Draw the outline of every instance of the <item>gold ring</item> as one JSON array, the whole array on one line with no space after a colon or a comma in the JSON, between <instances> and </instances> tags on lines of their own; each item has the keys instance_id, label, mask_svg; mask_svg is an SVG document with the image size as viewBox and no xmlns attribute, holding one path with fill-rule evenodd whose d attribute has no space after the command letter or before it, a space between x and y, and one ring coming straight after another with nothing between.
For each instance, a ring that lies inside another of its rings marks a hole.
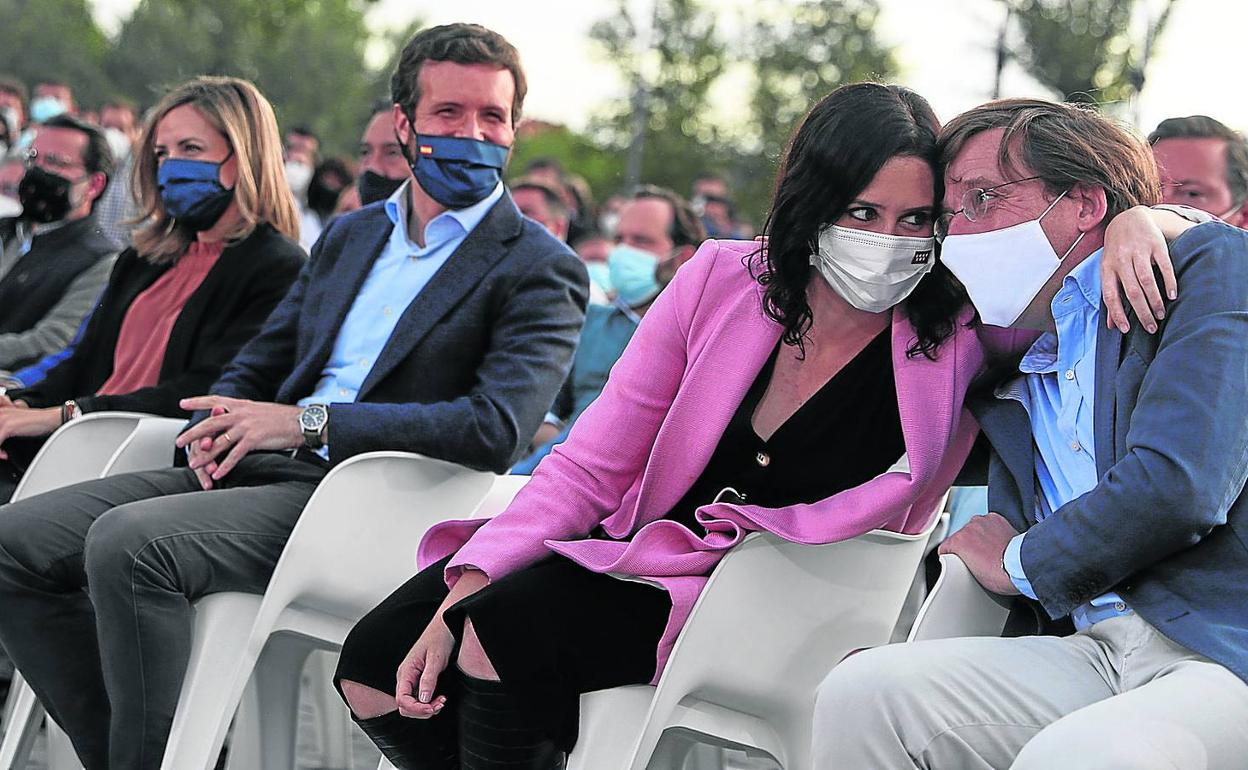
<instances>
[{"instance_id":1,"label":"gold ring","mask_svg":"<svg viewBox=\"0 0 1248 770\"><path fill-rule=\"evenodd\" d=\"M225 438L228 443L234 443L233 440L228 433L229 432L225 432L224 434L223 432L223 437Z\"/></svg>"}]
</instances>

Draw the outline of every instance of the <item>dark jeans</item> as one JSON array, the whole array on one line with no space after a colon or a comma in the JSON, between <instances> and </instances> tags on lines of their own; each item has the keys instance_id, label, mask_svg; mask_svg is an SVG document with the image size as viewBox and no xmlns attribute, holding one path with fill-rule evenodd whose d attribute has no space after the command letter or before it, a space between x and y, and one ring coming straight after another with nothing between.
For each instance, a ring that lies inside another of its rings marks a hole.
<instances>
[{"instance_id":1,"label":"dark jeans","mask_svg":"<svg viewBox=\"0 0 1248 770\"><path fill-rule=\"evenodd\" d=\"M55 721L67 732L86 770L138 770L160 766L190 652L193 600L224 590L263 593L294 524L327 468L280 454L265 453L246 456L217 489L202 492L191 470L181 468L135 473L87 482L0 507L0 641Z\"/></svg>"}]
</instances>

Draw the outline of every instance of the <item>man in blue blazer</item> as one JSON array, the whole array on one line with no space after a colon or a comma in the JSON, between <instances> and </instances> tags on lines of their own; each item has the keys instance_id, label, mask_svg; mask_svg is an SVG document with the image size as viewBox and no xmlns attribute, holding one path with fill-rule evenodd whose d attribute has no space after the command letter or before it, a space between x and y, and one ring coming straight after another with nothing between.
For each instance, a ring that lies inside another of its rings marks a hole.
<instances>
[{"instance_id":1,"label":"man in blue blazer","mask_svg":"<svg viewBox=\"0 0 1248 770\"><path fill-rule=\"evenodd\" d=\"M0 508L0 641L74 745L86 768L159 768L189 654L192 600L220 590L262 592L287 539L315 486L331 466L364 451L402 450L502 473L523 453L568 371L589 295L587 271L571 251L518 211L500 181L526 89L516 50L502 37L479 26L458 24L424 30L407 45L392 82L395 127L414 174L391 198L339 219L326 230L289 294L206 395L183 403L197 418L178 440L191 467L118 476L71 487Z\"/></svg>"},{"instance_id":2,"label":"man in blue blazer","mask_svg":"<svg viewBox=\"0 0 1248 770\"><path fill-rule=\"evenodd\" d=\"M1242 768L1248 753L1248 424L1248 233L1218 222L1192 226L1171 244L1180 289L1154 334L1137 326L1126 334L1107 324L1098 275L1105 225L1115 213L1158 200L1157 173L1146 144L1090 110L1031 100L1006 100L975 109L947 124L940 139L946 186L942 262L963 282L984 324L1041 332L1026 354L968 403L992 445L988 515L976 518L942 545L941 552L958 554L985 589L1016 598L1006 638L951 639L875 649L849 659L830 674L820 689L815 745L819 767L942 768Z\"/></svg>"}]
</instances>

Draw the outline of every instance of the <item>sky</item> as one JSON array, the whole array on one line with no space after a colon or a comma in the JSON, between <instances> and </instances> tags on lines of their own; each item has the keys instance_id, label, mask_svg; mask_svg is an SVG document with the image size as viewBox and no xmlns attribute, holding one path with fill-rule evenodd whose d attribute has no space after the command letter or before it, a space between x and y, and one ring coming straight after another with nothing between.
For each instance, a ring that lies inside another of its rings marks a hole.
<instances>
[{"instance_id":1,"label":"sky","mask_svg":"<svg viewBox=\"0 0 1248 770\"><path fill-rule=\"evenodd\" d=\"M524 113L528 116L581 128L595 111L626 94L624 84L587 35L592 23L614 12L615 0L539 0L522 4L507 0L381 0L368 14L372 29L404 28L415 17L432 24L463 21L482 23L506 36L520 51L530 85ZM925 95L943 121L990 98L993 78L993 45L1003 12L994 0L881 0L882 15L876 34L894 46L902 71L897 80ZM1237 71L1248 21L1248 4L1223 0L1178 0L1166 33L1155 52L1143 93L1133 111L1145 133L1165 117L1207 113L1240 130L1248 129L1248 99L1237 96L1232 73ZM743 111L739 76L726 78L712 93L713 118L730 124ZM95 14L106 31L116 29L138 0L92 0ZM720 28L730 35L739 26L742 12L749 0L702 0L718 16ZM1009 69L1004 80L1005 96L1051 96L1016 68ZM648 17L651 0L629 0L638 18ZM1139 0L1142 6L1157 9L1162 0Z\"/></svg>"}]
</instances>

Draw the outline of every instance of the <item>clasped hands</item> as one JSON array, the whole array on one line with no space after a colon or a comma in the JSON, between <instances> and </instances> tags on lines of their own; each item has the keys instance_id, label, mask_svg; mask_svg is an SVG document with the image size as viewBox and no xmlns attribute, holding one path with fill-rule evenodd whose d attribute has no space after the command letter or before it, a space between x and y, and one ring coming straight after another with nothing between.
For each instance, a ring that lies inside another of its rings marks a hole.
<instances>
[{"instance_id":1,"label":"clasped hands","mask_svg":"<svg viewBox=\"0 0 1248 770\"><path fill-rule=\"evenodd\" d=\"M180 400L180 407L190 412L208 410L211 415L181 434L175 442L179 449L189 449L189 464L204 490L212 489L215 483L227 476L242 458L252 451L294 449L303 445L303 433L299 423L300 407L219 396L202 396Z\"/></svg>"}]
</instances>

